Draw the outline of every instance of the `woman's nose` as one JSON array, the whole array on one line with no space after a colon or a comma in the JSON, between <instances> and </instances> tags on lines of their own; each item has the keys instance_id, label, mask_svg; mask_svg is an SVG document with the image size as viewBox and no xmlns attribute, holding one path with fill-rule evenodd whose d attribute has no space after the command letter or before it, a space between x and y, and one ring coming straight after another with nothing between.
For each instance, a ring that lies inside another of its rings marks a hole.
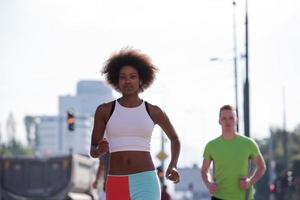
<instances>
[{"instance_id":1,"label":"woman's nose","mask_svg":"<svg viewBox=\"0 0 300 200\"><path fill-rule=\"evenodd\" d=\"M126 78L125 81L127 83L131 81L130 78Z\"/></svg>"}]
</instances>

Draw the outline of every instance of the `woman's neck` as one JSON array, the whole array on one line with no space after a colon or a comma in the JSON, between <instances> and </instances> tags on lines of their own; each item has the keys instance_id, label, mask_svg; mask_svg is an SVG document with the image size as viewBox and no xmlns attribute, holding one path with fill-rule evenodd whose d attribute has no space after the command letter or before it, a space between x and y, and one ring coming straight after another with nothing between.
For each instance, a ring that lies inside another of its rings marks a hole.
<instances>
[{"instance_id":1,"label":"woman's neck","mask_svg":"<svg viewBox=\"0 0 300 200\"><path fill-rule=\"evenodd\" d=\"M142 101L139 97L138 95L132 95L128 96L122 96L122 97L118 99L118 102L122 105L126 107L136 107L140 105Z\"/></svg>"}]
</instances>

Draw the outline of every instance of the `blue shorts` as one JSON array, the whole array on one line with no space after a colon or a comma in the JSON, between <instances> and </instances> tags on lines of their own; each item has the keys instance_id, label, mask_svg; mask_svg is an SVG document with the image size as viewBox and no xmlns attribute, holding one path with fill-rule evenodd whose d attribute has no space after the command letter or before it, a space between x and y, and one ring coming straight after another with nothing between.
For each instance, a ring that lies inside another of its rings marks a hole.
<instances>
[{"instance_id":1,"label":"blue shorts","mask_svg":"<svg viewBox=\"0 0 300 200\"><path fill-rule=\"evenodd\" d=\"M160 200L161 198L160 184L157 175L156 171L147 171L128 175L108 175L106 182L106 200Z\"/></svg>"}]
</instances>

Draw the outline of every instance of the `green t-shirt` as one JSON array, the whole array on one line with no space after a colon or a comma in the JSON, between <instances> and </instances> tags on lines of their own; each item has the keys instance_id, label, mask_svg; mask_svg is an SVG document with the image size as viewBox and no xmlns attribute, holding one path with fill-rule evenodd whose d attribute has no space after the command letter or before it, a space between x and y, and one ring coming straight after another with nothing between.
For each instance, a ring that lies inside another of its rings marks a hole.
<instances>
[{"instance_id":1,"label":"green t-shirt","mask_svg":"<svg viewBox=\"0 0 300 200\"><path fill-rule=\"evenodd\" d=\"M217 185L217 190L214 196L225 200L245 200L246 191L240 188L239 184L240 180L239 181L240 177L248 176L248 160L254 158L260 154L259 149L257 145L254 140L245 136L237 135L233 139L229 140L224 140L222 136L219 137L211 141L206 145L204 153L204 160L213 160L214 170L214 178ZM253 199L253 193L251 188L249 199Z\"/></svg>"}]
</instances>

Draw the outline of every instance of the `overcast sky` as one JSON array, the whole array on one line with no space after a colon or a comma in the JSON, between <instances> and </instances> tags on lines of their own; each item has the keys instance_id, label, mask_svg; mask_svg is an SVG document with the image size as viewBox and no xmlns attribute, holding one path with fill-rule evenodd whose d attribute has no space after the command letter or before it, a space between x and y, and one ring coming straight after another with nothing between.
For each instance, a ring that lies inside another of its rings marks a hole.
<instances>
[{"instance_id":1,"label":"overcast sky","mask_svg":"<svg viewBox=\"0 0 300 200\"><path fill-rule=\"evenodd\" d=\"M143 98L163 108L169 116L182 140L183 150L178 165L187 166L201 162L204 144L220 134L220 128L217 121L219 108L224 104L234 104L234 82L232 57L233 47L233 11L232 0L190 0L186 1L162 0L143 1L137 0L84 0L0 0L0 108L1 140L7 140L5 125L9 114L12 111L17 123L17 137L25 144L25 130L23 119L25 115L54 115L58 113L58 95L74 94L78 80L102 80L103 78L99 72L106 59L114 52L126 46L131 46L141 50L149 55L160 70L154 85L142 94ZM258 139L269 137L269 126L282 127L283 102L282 91L285 86L287 126L288 130L293 130L300 121L300 83L299 74L300 18L298 13L300 9L299 0L251 0L249 4L249 57L251 109L251 136ZM244 20L245 8L244 1L237 1L236 9L237 39L238 56L245 53ZM242 110L242 83L245 76L244 58L240 58L238 64L240 110ZM159 140L159 133L153 136L155 145ZM218 57L220 61L210 62L211 57ZM154 154L159 150L154 144ZM189 154L199 152L198 157Z\"/></svg>"}]
</instances>

